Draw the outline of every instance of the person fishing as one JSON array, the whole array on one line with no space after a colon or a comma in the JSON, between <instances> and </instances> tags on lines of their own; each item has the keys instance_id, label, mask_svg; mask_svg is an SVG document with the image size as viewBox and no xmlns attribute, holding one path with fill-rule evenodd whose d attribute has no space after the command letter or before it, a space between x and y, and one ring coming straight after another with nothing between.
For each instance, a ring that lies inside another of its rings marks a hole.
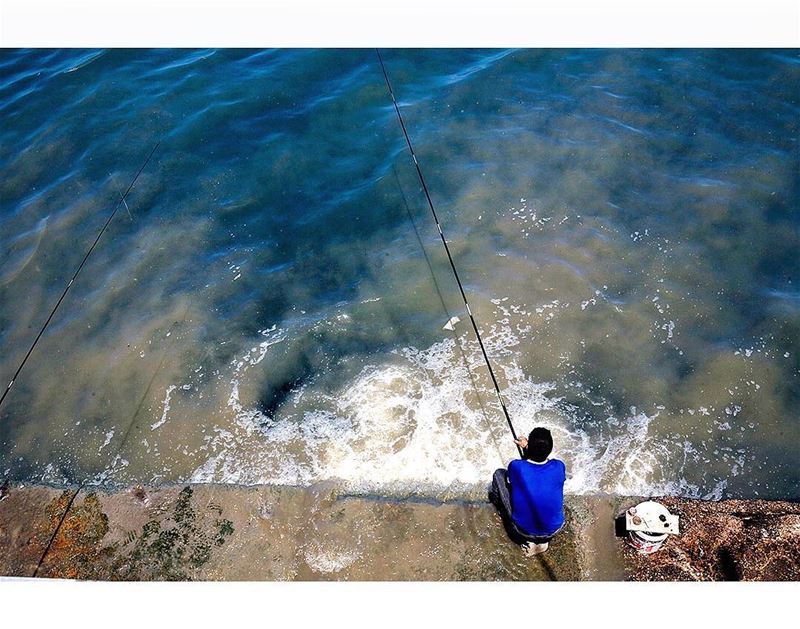
<instances>
[{"instance_id":1,"label":"person fishing","mask_svg":"<svg viewBox=\"0 0 800 629\"><path fill-rule=\"evenodd\" d=\"M460 291L462 299L495 390L499 404L523 459L509 463L508 471L500 469L495 472L489 498L498 508L511 538L518 543L523 544L528 555L546 551L550 540L564 525L563 501L563 487L565 480L565 466L562 461L548 458L553 446L552 436L548 430L540 427L533 430L528 439L522 438L518 439L482 338L477 322L468 302L466 291L462 283L420 165L415 152L380 51L375 50L394 109L433 219L435 223L452 272ZM449 320L445 328L452 331L454 323L459 321L448 314Z\"/></svg>"},{"instance_id":2,"label":"person fishing","mask_svg":"<svg viewBox=\"0 0 800 629\"><path fill-rule=\"evenodd\" d=\"M495 471L488 499L496 506L510 538L516 543L520 544L529 556L544 552L548 549L550 540L564 527L563 489L566 478L566 466L561 460L549 457L553 448L553 440L550 431L543 427L535 427L527 438L523 437L514 442L522 449L522 459L514 460L509 463L508 470L501 468Z\"/></svg>"}]
</instances>

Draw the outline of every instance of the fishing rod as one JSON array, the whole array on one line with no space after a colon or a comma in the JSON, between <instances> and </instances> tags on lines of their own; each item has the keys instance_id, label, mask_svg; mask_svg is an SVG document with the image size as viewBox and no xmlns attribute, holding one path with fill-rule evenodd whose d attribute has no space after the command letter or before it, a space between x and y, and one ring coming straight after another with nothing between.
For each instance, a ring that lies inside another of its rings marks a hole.
<instances>
[{"instance_id":1,"label":"fishing rod","mask_svg":"<svg viewBox=\"0 0 800 629\"><path fill-rule=\"evenodd\" d=\"M120 207L124 206L130 217L130 211L126 199L129 194L160 144L157 142L131 181L124 193L119 189L119 199L92 244L87 251L30 347L11 380L0 398L0 406L2 404L48 326L72 286L116 214ZM31 576L36 577L79 493L87 485L87 481L83 481L73 492L45 548ZM133 423L143 402L143 397L120 446L117 451L118 454L124 445ZM155 378L155 373L145 393L149 390ZM161 369L161 364L159 364L157 371Z\"/></svg>"},{"instance_id":2,"label":"fishing rod","mask_svg":"<svg viewBox=\"0 0 800 629\"><path fill-rule=\"evenodd\" d=\"M402 198L403 204L428 268L435 290L448 322L452 320L451 312L447 306L434 270L432 261L428 255L421 235L417 226L401 183L400 179L394 166L392 166L392 171ZM498 453L500 459L504 461L504 456L500 447L491 430L491 422L483 402L482 397L463 347L460 338L453 327L455 343L472 387L476 395L476 399L482 415L489 430L489 435ZM427 371L423 369L427 377L431 378Z\"/></svg>"},{"instance_id":3,"label":"fishing rod","mask_svg":"<svg viewBox=\"0 0 800 629\"><path fill-rule=\"evenodd\" d=\"M126 198L161 143L157 142L119 200L92 244L87 251L78 267L69 281L39 332L0 398L0 406L1 406L35 348L73 284L117 212L123 204L127 207Z\"/></svg>"},{"instance_id":4,"label":"fishing rod","mask_svg":"<svg viewBox=\"0 0 800 629\"><path fill-rule=\"evenodd\" d=\"M503 397L496 377L487 353L474 316L468 302L467 296L456 267L427 186L401 113L383 60L380 51L376 47L376 52L390 97L406 142L412 158L429 207L448 258L450 266L459 288L465 306L496 392L502 410L515 442L518 438ZM521 446L516 443L520 456L524 456Z\"/></svg>"}]
</instances>

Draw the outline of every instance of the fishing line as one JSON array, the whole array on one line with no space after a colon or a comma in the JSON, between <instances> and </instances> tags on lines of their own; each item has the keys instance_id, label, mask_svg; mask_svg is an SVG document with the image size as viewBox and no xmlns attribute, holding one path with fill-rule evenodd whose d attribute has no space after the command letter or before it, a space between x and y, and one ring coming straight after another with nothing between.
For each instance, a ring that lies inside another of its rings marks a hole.
<instances>
[{"instance_id":1,"label":"fishing line","mask_svg":"<svg viewBox=\"0 0 800 629\"><path fill-rule=\"evenodd\" d=\"M142 395L119 445L111 458L111 466L123 449L127 442L141 410L166 359L171 354L178 336L177 331L163 353L160 361L152 375L146 388ZM79 493L88 486L98 486L90 479L85 479L74 492L37 564L31 577L36 577L43 564ZM184 307L181 323L185 323L191 302Z\"/></svg>"},{"instance_id":2,"label":"fishing line","mask_svg":"<svg viewBox=\"0 0 800 629\"><path fill-rule=\"evenodd\" d=\"M434 285L435 290L448 321L452 318L443 296L430 259L410 208L396 169L393 164L392 169L407 214L421 249ZM490 421L474 376L465 352L462 346L460 337L453 328L453 334L456 345L476 396L479 408L489 430L489 434L501 460L505 461L502 451L491 429L492 425ZM430 380L430 375L423 369Z\"/></svg>"},{"instance_id":3,"label":"fishing line","mask_svg":"<svg viewBox=\"0 0 800 629\"><path fill-rule=\"evenodd\" d=\"M73 493L44 551L41 556L31 577L36 577L56 538L79 493L89 484L89 479L83 481ZM127 441L136 419L157 376L164 362L168 352L165 352L160 362L152 376L146 389L142 396L129 424L128 428L124 434L122 441L111 459L112 463L120 453Z\"/></svg>"},{"instance_id":4,"label":"fishing line","mask_svg":"<svg viewBox=\"0 0 800 629\"><path fill-rule=\"evenodd\" d=\"M420 166L416 156L389 79L380 51L376 47L376 52L383 74L398 120L411 155L421 184L449 261L451 269L458 285L463 301L489 372L496 393L505 418L515 441L517 440L517 435L510 417L497 380L482 339L475 318L469 305L466 293L461 281L440 223ZM517 443L517 448L521 456L523 456L522 448Z\"/></svg>"},{"instance_id":5,"label":"fishing line","mask_svg":"<svg viewBox=\"0 0 800 629\"><path fill-rule=\"evenodd\" d=\"M83 488L83 484L75 490L67 504L58 524L50 538L46 547L38 562L36 567L31 576L36 578L45 558L49 552L52 545L65 520L67 515L70 511L75 500L78 495Z\"/></svg>"},{"instance_id":6,"label":"fishing line","mask_svg":"<svg viewBox=\"0 0 800 629\"><path fill-rule=\"evenodd\" d=\"M0 402L4 399L12 385L56 311L72 284L75 280L83 267L92 251L98 243L120 206L124 205L130 217L130 210L126 202L126 198L161 142L158 141L132 180L124 194L119 190L120 199L95 240L87 252L82 261L44 325L5 392ZM51 536L31 576L36 578L41 568L77 497L80 493L89 483L88 479L82 482L74 491ZM146 390L135 411L123 439L114 456L116 457L123 449L143 402L164 362L163 357L151 379Z\"/></svg>"},{"instance_id":7,"label":"fishing line","mask_svg":"<svg viewBox=\"0 0 800 629\"><path fill-rule=\"evenodd\" d=\"M0 398L0 406L1 406L35 348L70 289L117 212L122 205L126 205L125 200L136 182L158 147L161 142L157 142L140 168L124 193L119 200L92 244L86 253L49 315L44 324L39 332Z\"/></svg>"}]
</instances>

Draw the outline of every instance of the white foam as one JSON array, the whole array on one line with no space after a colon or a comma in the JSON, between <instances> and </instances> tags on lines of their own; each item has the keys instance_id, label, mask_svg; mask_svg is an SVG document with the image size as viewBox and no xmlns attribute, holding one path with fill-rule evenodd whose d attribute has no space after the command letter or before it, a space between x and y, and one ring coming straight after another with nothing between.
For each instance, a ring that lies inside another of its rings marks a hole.
<instances>
[{"instance_id":1,"label":"white foam","mask_svg":"<svg viewBox=\"0 0 800 629\"><path fill-rule=\"evenodd\" d=\"M166 390L164 399L162 403L162 414L159 420L151 425L151 430L155 430L161 426L166 422L168 413L170 409L170 399L173 391L178 387L175 385L170 385Z\"/></svg>"},{"instance_id":2,"label":"white foam","mask_svg":"<svg viewBox=\"0 0 800 629\"><path fill-rule=\"evenodd\" d=\"M100 446L98 451L102 451L106 446L108 446L112 439L114 435L115 430L112 428L111 430L107 432L105 436L105 440L101 446Z\"/></svg>"},{"instance_id":3,"label":"white foam","mask_svg":"<svg viewBox=\"0 0 800 629\"><path fill-rule=\"evenodd\" d=\"M359 374L333 394L298 389L295 401L303 395L304 409L271 418L240 403L239 387L248 370L262 363L270 347L287 337L274 327L264 332L268 339L234 362L227 405L235 417L231 424L217 427L207 444L208 458L187 479L196 482L306 485L335 478L351 491L429 495L444 491L457 492L487 483L492 471L517 455L492 389L480 389L488 416L481 413L467 372L459 356L457 342L465 343L466 355L479 380L486 381L478 345L449 337L422 350L409 346L364 367ZM700 497L700 488L685 482L675 472L675 454L694 456L683 444L667 443L651 432L652 423L659 420L659 410L649 414L632 408L626 417L608 416L605 427L585 424L555 394L555 384L534 382L516 362L513 350L527 329L495 323L484 336L487 350L507 383L504 394L518 433L524 434L538 424L553 430L557 456L566 460L569 475L566 490L572 493L608 492L641 496L664 490ZM495 302L503 311L526 312L517 306L506 307L502 299ZM560 309L556 300L545 307Z\"/></svg>"},{"instance_id":4,"label":"white foam","mask_svg":"<svg viewBox=\"0 0 800 629\"><path fill-rule=\"evenodd\" d=\"M106 469L99 473L87 484L94 485L101 485L106 483L114 478L114 476L122 472L125 468L129 466L129 461L123 458L120 454L116 454L112 462Z\"/></svg>"}]
</instances>

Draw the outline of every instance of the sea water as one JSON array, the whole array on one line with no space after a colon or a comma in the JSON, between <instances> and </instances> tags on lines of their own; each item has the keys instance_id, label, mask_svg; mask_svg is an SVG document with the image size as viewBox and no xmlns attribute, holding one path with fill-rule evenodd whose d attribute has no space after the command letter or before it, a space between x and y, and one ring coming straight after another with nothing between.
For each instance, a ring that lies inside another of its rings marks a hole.
<instances>
[{"instance_id":1,"label":"sea water","mask_svg":"<svg viewBox=\"0 0 800 629\"><path fill-rule=\"evenodd\" d=\"M474 496L516 453L400 130L373 50L3 50L0 59L0 379L5 387L97 234L153 147L161 143L96 247L0 409L0 475L18 481L115 483L206 482L308 485L333 479L355 494ZM800 497L800 175L800 54L782 50L385 50L383 59L518 434L541 424L551 429L573 493L675 494L700 497ZM442 328L454 314L462 319L451 332Z\"/></svg>"}]
</instances>

